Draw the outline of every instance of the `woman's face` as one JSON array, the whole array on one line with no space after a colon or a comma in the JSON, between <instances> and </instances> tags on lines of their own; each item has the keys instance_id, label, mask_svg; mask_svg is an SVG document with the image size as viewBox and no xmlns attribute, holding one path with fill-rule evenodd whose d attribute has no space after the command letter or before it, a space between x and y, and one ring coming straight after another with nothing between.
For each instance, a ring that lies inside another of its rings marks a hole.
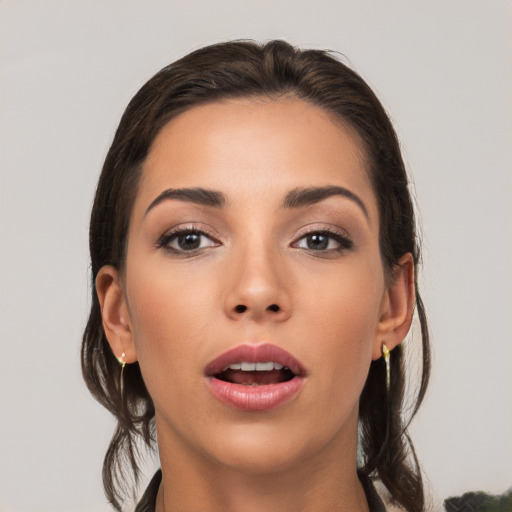
<instances>
[{"instance_id":1,"label":"woman's face","mask_svg":"<svg viewBox=\"0 0 512 512\"><path fill-rule=\"evenodd\" d=\"M334 122L324 111L296 98L275 99L240 99L196 107L169 122L156 137L146 160L130 221L125 272L121 281L126 320L134 345L126 347L128 363L138 358L147 388L155 404L159 441L174 449L238 469L258 471L282 468L326 451L355 450L358 403L371 360L380 356L382 321L389 305L379 247L379 222L376 201L365 167L361 146L352 131Z\"/></svg>"}]
</instances>

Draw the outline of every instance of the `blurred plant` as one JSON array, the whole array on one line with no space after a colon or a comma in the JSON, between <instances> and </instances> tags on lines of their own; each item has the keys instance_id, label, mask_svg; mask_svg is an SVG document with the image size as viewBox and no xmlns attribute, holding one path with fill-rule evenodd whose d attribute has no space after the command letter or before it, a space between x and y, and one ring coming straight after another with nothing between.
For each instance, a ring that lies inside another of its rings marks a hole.
<instances>
[{"instance_id":1,"label":"blurred plant","mask_svg":"<svg viewBox=\"0 0 512 512\"><path fill-rule=\"evenodd\" d=\"M481 491L473 492L468 492L459 497L452 497L448 498L444 501L444 505L446 512L512 512L512 488L501 495L491 495Z\"/></svg>"}]
</instances>

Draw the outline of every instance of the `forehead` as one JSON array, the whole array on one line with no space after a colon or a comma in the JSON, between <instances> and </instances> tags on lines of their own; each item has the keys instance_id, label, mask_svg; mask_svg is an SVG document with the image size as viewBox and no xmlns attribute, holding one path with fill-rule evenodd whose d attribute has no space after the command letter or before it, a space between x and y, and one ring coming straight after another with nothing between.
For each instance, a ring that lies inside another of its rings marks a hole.
<instances>
[{"instance_id":1,"label":"forehead","mask_svg":"<svg viewBox=\"0 0 512 512\"><path fill-rule=\"evenodd\" d=\"M321 108L294 97L285 97L277 99L261 98L236 99L194 107L168 122L154 140L145 163L136 203L143 202L147 204L166 188L199 186L223 191L228 196L259 195L268 199L270 192L285 191L297 187L336 185L345 186L374 204L373 192L366 168L364 152L359 138L353 129L336 120Z\"/></svg>"}]
</instances>

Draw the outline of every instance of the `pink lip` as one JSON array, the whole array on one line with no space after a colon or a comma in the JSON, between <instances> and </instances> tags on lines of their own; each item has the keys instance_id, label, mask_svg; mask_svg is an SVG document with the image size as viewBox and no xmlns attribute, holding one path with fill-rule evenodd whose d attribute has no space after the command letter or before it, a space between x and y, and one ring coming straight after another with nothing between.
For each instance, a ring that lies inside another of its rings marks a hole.
<instances>
[{"instance_id":1,"label":"pink lip","mask_svg":"<svg viewBox=\"0 0 512 512\"><path fill-rule=\"evenodd\" d=\"M212 394L221 402L236 409L247 411L260 411L271 410L292 400L300 391L305 381L306 371L303 365L290 354L276 345L268 344L252 345L244 344L229 350L222 354L207 365L205 371L208 386ZM231 364L243 362L264 362L273 361L289 368L295 375L291 380L285 382L255 386L249 386L227 382L214 377L215 375L222 372Z\"/></svg>"}]
</instances>

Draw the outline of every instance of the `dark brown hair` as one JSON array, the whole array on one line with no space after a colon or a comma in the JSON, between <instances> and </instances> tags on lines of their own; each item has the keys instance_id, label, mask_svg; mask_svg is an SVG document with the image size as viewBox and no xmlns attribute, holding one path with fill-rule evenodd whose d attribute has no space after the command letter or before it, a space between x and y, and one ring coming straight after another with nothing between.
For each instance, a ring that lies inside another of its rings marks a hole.
<instances>
[{"instance_id":1,"label":"dark brown hair","mask_svg":"<svg viewBox=\"0 0 512 512\"><path fill-rule=\"evenodd\" d=\"M120 388L120 367L111 351L103 330L100 307L94 284L99 269L107 264L123 270L129 220L143 163L157 134L168 121L183 112L201 104L241 97L293 95L319 107L356 131L363 145L369 174L378 203L380 224L380 248L385 271L389 277L401 256L412 253L416 267L420 260L414 212L405 168L396 134L384 109L375 95L362 78L327 51L298 49L281 40L263 44L247 41L236 41L209 46L196 51L161 70L144 85L131 101L123 115L103 167L92 211L90 227L90 248L92 267L92 306L82 343L82 366L84 378L91 392L117 419L117 427L104 461L103 476L106 495L116 509L120 510L127 491L123 468L130 466L137 484L139 474L137 445L140 438L147 446L154 446L154 407L145 385L137 362L124 369L124 393ZM384 360L373 361L360 401L361 446L363 454L363 473L380 477L395 501L411 512L419 512L425 509L421 471L406 428L425 395L430 367L428 328L422 300L416 287L416 310L421 327L423 367L412 413L406 418L404 407L405 375L404 355L400 345L391 352L391 389L386 393Z\"/></svg>"}]
</instances>

